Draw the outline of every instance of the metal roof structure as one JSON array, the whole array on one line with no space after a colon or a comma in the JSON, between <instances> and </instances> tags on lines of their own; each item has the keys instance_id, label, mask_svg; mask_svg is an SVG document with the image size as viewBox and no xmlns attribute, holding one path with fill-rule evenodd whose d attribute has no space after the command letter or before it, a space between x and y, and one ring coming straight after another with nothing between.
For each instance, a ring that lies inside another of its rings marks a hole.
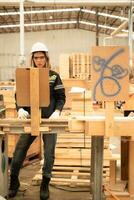
<instances>
[{"instance_id":1,"label":"metal roof structure","mask_svg":"<svg viewBox=\"0 0 134 200\"><path fill-rule=\"evenodd\" d=\"M35 2L28 0L24 0L24 27L25 32L44 31L52 30L71 29L79 29L96 32L96 26L98 26L99 33L104 33L110 35L124 23L125 23L124 27L122 28L122 32L128 32L128 19L129 5L125 4L119 4L117 0L118 5L109 5L100 4L100 6L96 6L96 4L81 3L75 4L77 3L71 5L71 3L65 4L65 1L61 1L64 3L57 3L56 0L50 3L46 1L48 3L43 3L44 1L39 1L35 0ZM5 1L5 6L3 2L4 1L0 1L0 33L15 33L20 31L20 8L19 1ZM73 0L69 2L74 2ZM79 2L81 1L76 1Z\"/></svg>"}]
</instances>

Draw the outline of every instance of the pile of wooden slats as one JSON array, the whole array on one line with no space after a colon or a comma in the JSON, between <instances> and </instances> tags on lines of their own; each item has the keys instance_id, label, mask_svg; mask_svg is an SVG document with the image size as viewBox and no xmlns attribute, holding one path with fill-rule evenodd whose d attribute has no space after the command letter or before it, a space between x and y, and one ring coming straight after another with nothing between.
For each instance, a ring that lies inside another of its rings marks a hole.
<instances>
[{"instance_id":1,"label":"pile of wooden slats","mask_svg":"<svg viewBox=\"0 0 134 200\"><path fill-rule=\"evenodd\" d=\"M59 58L59 69L60 75L62 79L68 79L70 77L69 74L69 54L61 54Z\"/></svg>"},{"instance_id":2,"label":"pile of wooden slats","mask_svg":"<svg viewBox=\"0 0 134 200\"><path fill-rule=\"evenodd\" d=\"M91 146L91 137L86 135L82 133L70 133L64 134L60 133L62 134L58 134L56 150L55 155L55 161L53 170L52 175L51 184L58 185L64 185L73 187L80 186L89 186L90 184L90 174ZM111 153L109 149L109 139L105 137L104 144L104 157L103 172L103 176L104 182L109 181L110 175L110 160L116 158L113 158ZM35 176L32 181L34 185L38 185L42 179L41 170L35 175Z\"/></svg>"},{"instance_id":3,"label":"pile of wooden slats","mask_svg":"<svg viewBox=\"0 0 134 200\"><path fill-rule=\"evenodd\" d=\"M16 109L15 100L15 96L14 85L12 88L8 89L5 88L0 90L0 94L3 95L3 99L5 110L6 110L5 115L6 118L15 118L17 116Z\"/></svg>"},{"instance_id":4,"label":"pile of wooden slats","mask_svg":"<svg viewBox=\"0 0 134 200\"><path fill-rule=\"evenodd\" d=\"M90 80L91 78L91 58L90 54L86 53L73 53L71 54L61 54L59 58L59 72L62 79L75 78L75 79L86 80Z\"/></svg>"},{"instance_id":5,"label":"pile of wooden slats","mask_svg":"<svg viewBox=\"0 0 134 200\"><path fill-rule=\"evenodd\" d=\"M14 82L6 81L7 82L2 81L1 83L0 81L0 95L2 95L3 99L3 104L5 108L5 118L17 118L17 114L15 102L15 84ZM11 158L12 158L14 149L18 139L20 135L15 133L13 134L8 134L8 157ZM33 143L30 147L28 151L26 159L33 157L35 155L40 155L40 137L38 137Z\"/></svg>"},{"instance_id":6,"label":"pile of wooden slats","mask_svg":"<svg viewBox=\"0 0 134 200\"><path fill-rule=\"evenodd\" d=\"M87 53L73 53L70 57L70 64L71 62L70 71L71 73L70 78L75 78L89 80L91 77L91 68L90 55Z\"/></svg>"}]
</instances>

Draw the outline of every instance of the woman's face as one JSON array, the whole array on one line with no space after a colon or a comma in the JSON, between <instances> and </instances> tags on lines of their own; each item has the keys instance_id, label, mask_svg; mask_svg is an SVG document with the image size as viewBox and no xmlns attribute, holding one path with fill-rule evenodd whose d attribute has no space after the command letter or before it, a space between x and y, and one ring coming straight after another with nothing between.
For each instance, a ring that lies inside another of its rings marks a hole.
<instances>
[{"instance_id":1,"label":"woman's face","mask_svg":"<svg viewBox=\"0 0 134 200\"><path fill-rule=\"evenodd\" d=\"M45 67L46 61L46 60L45 56L43 52L35 52L33 56L33 60L35 64L35 65L37 68L41 68Z\"/></svg>"}]
</instances>

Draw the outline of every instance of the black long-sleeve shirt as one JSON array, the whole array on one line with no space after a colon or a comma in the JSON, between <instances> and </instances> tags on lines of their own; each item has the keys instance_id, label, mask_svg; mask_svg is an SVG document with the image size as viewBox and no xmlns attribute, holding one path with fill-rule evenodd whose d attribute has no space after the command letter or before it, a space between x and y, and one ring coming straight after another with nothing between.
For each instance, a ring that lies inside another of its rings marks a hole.
<instances>
[{"instance_id":1,"label":"black long-sleeve shirt","mask_svg":"<svg viewBox=\"0 0 134 200\"><path fill-rule=\"evenodd\" d=\"M65 89L62 82L60 77L59 74L54 71L50 70L49 71L49 78L50 94L50 103L48 107L42 107L41 110L41 117L44 118L49 118L53 112L57 109L57 110L62 111L64 105L66 100L65 91ZM29 112L30 115L30 107L23 107L25 110ZM19 107L16 108L19 109Z\"/></svg>"}]
</instances>

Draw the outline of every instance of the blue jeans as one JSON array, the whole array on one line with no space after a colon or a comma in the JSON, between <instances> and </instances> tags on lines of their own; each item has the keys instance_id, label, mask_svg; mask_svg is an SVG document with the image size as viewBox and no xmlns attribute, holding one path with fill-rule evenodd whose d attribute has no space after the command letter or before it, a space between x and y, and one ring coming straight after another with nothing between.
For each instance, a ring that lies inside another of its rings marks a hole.
<instances>
[{"instance_id":1,"label":"blue jeans","mask_svg":"<svg viewBox=\"0 0 134 200\"><path fill-rule=\"evenodd\" d=\"M32 136L31 134L22 134L19 139L16 145L12 160L11 165L11 176L19 176L19 173L28 150L30 146L33 142L35 140L36 136ZM55 149L57 137L57 134L43 134L44 151L44 162L42 170L42 175L48 178L51 178L53 165L54 163L55 153Z\"/></svg>"}]
</instances>

